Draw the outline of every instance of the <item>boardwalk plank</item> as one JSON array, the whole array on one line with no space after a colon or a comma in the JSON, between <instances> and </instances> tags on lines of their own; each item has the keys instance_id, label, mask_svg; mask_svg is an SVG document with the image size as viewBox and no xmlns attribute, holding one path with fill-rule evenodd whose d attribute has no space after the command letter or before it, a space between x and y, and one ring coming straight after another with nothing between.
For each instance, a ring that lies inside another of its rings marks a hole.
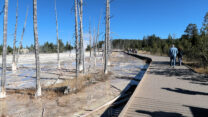
<instances>
[{"instance_id":1,"label":"boardwalk plank","mask_svg":"<svg viewBox=\"0 0 208 117\"><path fill-rule=\"evenodd\" d=\"M206 75L198 74L194 72L185 66L176 66L174 69L169 66L169 57L165 57L146 55L142 55L152 58L152 62L149 68L144 77L137 88L129 101L119 116L120 117L145 117L143 116L152 117L167 117L165 116L182 117L186 116L190 117L202 116L208 116L208 84L208 79Z\"/></svg>"}]
</instances>

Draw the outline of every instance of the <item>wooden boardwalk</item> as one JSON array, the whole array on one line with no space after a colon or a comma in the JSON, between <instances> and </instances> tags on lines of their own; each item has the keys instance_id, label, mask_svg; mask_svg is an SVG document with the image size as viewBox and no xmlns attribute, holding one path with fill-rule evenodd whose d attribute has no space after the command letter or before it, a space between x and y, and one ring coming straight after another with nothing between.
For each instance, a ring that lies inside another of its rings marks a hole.
<instances>
[{"instance_id":1,"label":"wooden boardwalk","mask_svg":"<svg viewBox=\"0 0 208 117\"><path fill-rule=\"evenodd\" d=\"M146 55L141 55L146 57L152 58L152 62L143 78L130 99L118 117L208 117L208 76L196 73L184 66L177 66L174 68L169 67L169 58L165 57Z\"/></svg>"}]
</instances>

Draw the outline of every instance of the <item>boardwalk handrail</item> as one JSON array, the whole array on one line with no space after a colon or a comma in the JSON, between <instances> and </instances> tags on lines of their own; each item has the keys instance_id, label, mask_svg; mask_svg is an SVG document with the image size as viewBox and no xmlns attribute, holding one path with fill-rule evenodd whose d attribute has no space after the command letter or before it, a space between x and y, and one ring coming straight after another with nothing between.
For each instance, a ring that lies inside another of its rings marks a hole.
<instances>
[{"instance_id":1,"label":"boardwalk handrail","mask_svg":"<svg viewBox=\"0 0 208 117\"><path fill-rule=\"evenodd\" d=\"M127 54L135 57L143 60L145 60L147 61L145 62L150 64L152 61L152 59L148 57L142 56L138 54L133 53L129 53L124 51L124 53L126 53Z\"/></svg>"}]
</instances>

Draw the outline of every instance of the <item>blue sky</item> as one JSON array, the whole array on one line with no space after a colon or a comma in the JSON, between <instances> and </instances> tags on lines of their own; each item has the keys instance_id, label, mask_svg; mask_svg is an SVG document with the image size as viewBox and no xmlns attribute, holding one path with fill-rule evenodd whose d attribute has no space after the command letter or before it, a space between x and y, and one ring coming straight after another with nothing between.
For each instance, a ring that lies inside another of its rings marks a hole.
<instances>
[{"instance_id":1,"label":"blue sky","mask_svg":"<svg viewBox=\"0 0 208 117\"><path fill-rule=\"evenodd\" d=\"M202 24L203 18L205 14L208 10L207 3L208 5L208 0L114 0L111 4L111 27L112 37L115 38L141 39L145 36L149 35L154 34L163 38L167 38L169 34L175 34L176 37L179 37L183 34L186 27L189 23L196 23L199 29ZM47 41L51 42L56 43L56 29L54 7L54 0L38 0L38 29L39 39L40 45ZM88 35L89 23L91 22L92 27L92 31L97 28L98 21L100 16L102 17L101 20L100 33L102 33L100 40L104 39L105 25L104 17L105 15L105 0L83 0L84 2L83 22L84 30L84 39L88 41ZM65 42L70 40L70 42L74 44L74 38L73 40L74 30L74 19L73 6L74 0L57 0L57 8L59 28L59 38ZM29 45L34 43L33 29L32 10L32 0L19 0L19 16L18 20L17 41L20 40L25 18L27 6L29 7L29 12L25 35L24 34L23 45ZM8 44L12 45L13 41L13 37L15 25L16 0L9 0L8 21ZM3 41L3 13L0 17L0 45ZM0 9L1 11L5 0L0 0Z\"/></svg>"}]
</instances>

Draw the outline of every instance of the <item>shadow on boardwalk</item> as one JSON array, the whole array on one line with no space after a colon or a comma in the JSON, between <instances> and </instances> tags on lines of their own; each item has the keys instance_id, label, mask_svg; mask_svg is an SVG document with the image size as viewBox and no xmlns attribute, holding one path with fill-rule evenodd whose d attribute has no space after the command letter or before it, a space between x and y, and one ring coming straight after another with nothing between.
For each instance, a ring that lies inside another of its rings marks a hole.
<instances>
[{"instance_id":1,"label":"shadow on boardwalk","mask_svg":"<svg viewBox=\"0 0 208 117\"><path fill-rule=\"evenodd\" d=\"M170 68L169 62L162 62L154 61L153 60L152 65L150 68L151 72L150 72L151 74L160 75L164 75L169 77L174 76L189 76L195 74L189 69L175 69L171 67ZM154 66L164 66L160 68Z\"/></svg>"},{"instance_id":2,"label":"shadow on boardwalk","mask_svg":"<svg viewBox=\"0 0 208 117\"><path fill-rule=\"evenodd\" d=\"M151 69L150 74L161 75L161 76L164 75L168 77L172 77L174 76L181 80L186 80L190 81L190 83L202 85L208 85L208 75L202 74L200 74L196 73L189 69L178 68L180 66L176 66L177 68L172 68L169 66L169 62L161 61L163 62L159 61L154 61L153 63L152 61L152 66L149 68ZM164 67L162 68L163 67L159 68L154 66L165 66L165 69Z\"/></svg>"},{"instance_id":3,"label":"shadow on boardwalk","mask_svg":"<svg viewBox=\"0 0 208 117\"><path fill-rule=\"evenodd\" d=\"M190 81L190 83L202 85L208 85L208 76L192 76L192 77L178 78L182 80L186 80Z\"/></svg>"},{"instance_id":4,"label":"shadow on boardwalk","mask_svg":"<svg viewBox=\"0 0 208 117\"><path fill-rule=\"evenodd\" d=\"M208 93L195 91L188 90L179 88L172 89L170 88L160 88L168 91L170 91L178 93L186 94L191 95L207 95L208 97Z\"/></svg>"},{"instance_id":5,"label":"shadow on boardwalk","mask_svg":"<svg viewBox=\"0 0 208 117\"><path fill-rule=\"evenodd\" d=\"M208 115L208 109L197 107L190 106L184 105L183 106L187 107L191 110L193 117L207 117Z\"/></svg>"},{"instance_id":6,"label":"shadow on boardwalk","mask_svg":"<svg viewBox=\"0 0 208 117\"><path fill-rule=\"evenodd\" d=\"M143 110L136 110L137 113L148 115L152 117L186 117L182 115L183 114L173 112L169 112L157 111L152 112ZM197 107L190 106L184 105L182 106L188 107L191 111L193 117L204 117L208 115L208 109Z\"/></svg>"},{"instance_id":7,"label":"shadow on boardwalk","mask_svg":"<svg viewBox=\"0 0 208 117\"><path fill-rule=\"evenodd\" d=\"M179 113L169 112L157 111L153 112L142 110L136 110L137 114L138 113L149 115L152 117L185 117L183 115Z\"/></svg>"}]
</instances>

